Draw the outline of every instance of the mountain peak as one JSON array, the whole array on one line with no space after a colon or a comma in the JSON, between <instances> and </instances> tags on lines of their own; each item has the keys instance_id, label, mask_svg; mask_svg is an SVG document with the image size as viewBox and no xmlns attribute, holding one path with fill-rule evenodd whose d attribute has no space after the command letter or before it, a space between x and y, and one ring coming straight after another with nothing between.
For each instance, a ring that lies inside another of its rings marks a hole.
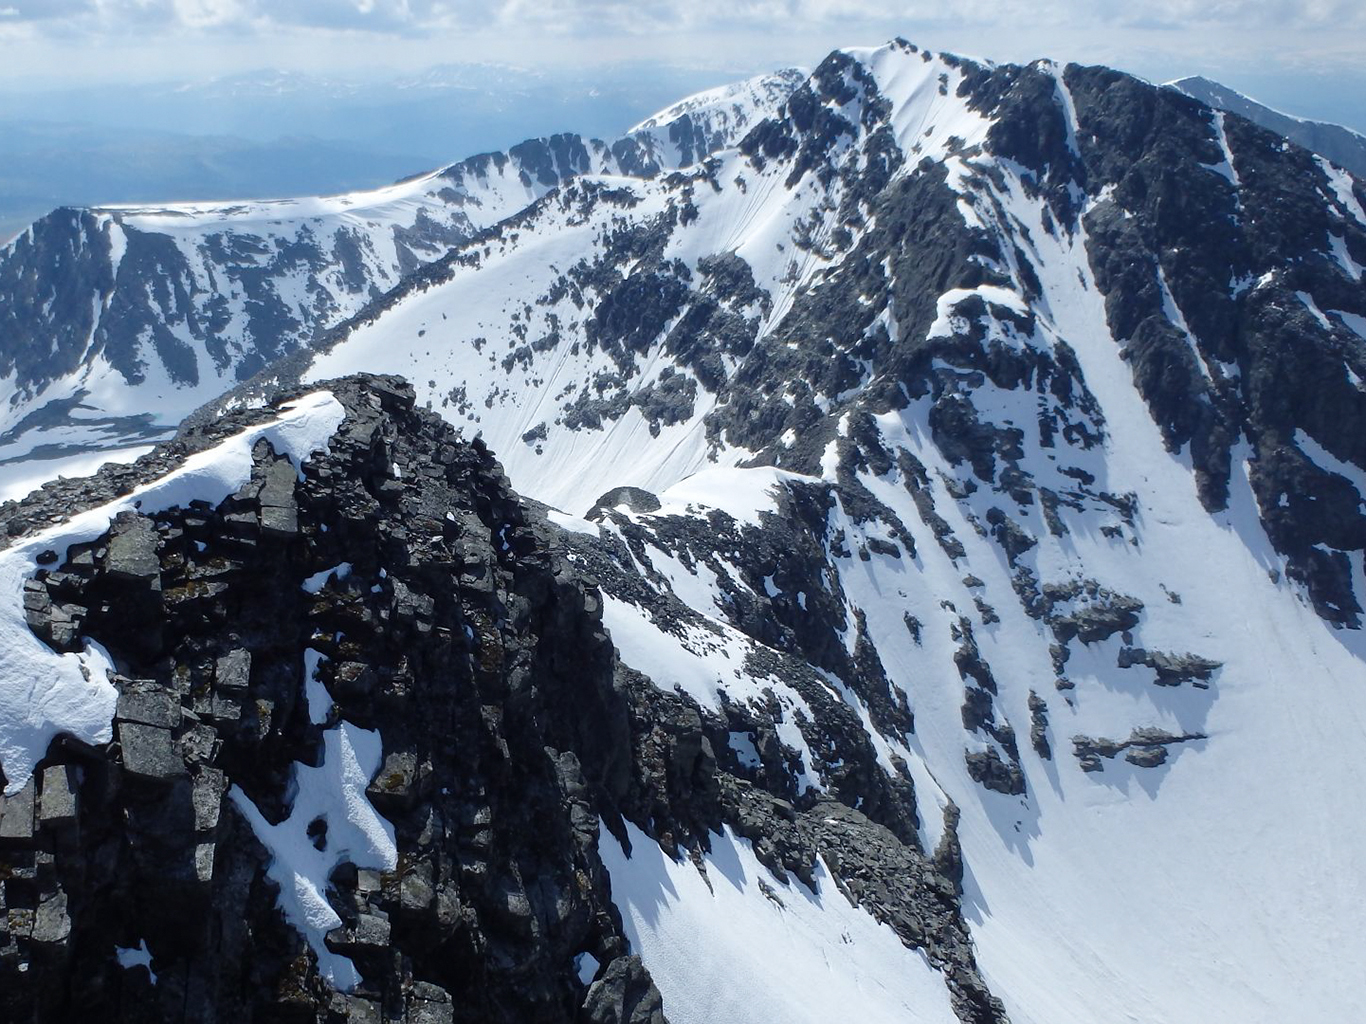
<instances>
[{"instance_id":1,"label":"mountain peak","mask_svg":"<svg viewBox=\"0 0 1366 1024\"><path fill-rule=\"evenodd\" d=\"M685 98L636 124L627 134L635 134L651 129L665 127L686 115L695 116L723 111L734 111L733 116L749 119L760 113L770 113L777 108L790 92L806 79L808 71L794 67L763 74L749 79L702 91Z\"/></svg>"}]
</instances>

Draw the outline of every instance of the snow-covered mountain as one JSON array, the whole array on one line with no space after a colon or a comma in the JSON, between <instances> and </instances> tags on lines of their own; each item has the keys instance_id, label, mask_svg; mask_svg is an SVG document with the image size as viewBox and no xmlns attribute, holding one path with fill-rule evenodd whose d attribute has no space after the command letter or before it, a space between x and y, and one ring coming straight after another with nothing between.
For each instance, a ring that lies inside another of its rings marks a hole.
<instances>
[{"instance_id":1,"label":"snow-covered mountain","mask_svg":"<svg viewBox=\"0 0 1366 1024\"><path fill-rule=\"evenodd\" d=\"M1366 176L1366 136L1342 125L1295 117L1266 106L1224 85L1199 76L1191 76L1167 84L1218 109L1238 114L1324 157L1359 177Z\"/></svg>"},{"instance_id":2,"label":"snow-covered mountain","mask_svg":"<svg viewBox=\"0 0 1366 1024\"><path fill-rule=\"evenodd\" d=\"M609 143L568 134L526 141L503 153L483 154L374 192L281 201L56 210L0 250L0 470L6 470L7 496L17 496L44 478L94 467L118 449L130 458L154 439L167 437L188 412L365 307L407 275L581 173L648 177L693 163L717 147L733 144L752 121L772 111L803 76L779 71L718 91Z\"/></svg>"},{"instance_id":3,"label":"snow-covered mountain","mask_svg":"<svg viewBox=\"0 0 1366 1024\"><path fill-rule=\"evenodd\" d=\"M688 174L641 183L580 177L341 330L301 375L306 380L380 368L412 379L420 399L498 451L516 489L595 525L611 555L593 564L606 594L604 620L625 662L728 721L738 754L787 795L840 794L895 831L913 815L845 776L858 761L829 736L819 701L834 700L859 718L889 780L915 790L921 849L934 851L955 828L966 868L963 897L985 979L1016 1021L1331 1019L1361 1013L1362 988L1334 983L1363 949L1341 909L1360 906L1366 835L1337 811L1353 802L1350 774L1325 766L1322 751L1351 749L1366 712L1366 668L1360 623L1366 531L1366 218L1360 181L1250 122L1102 68L986 66L896 45L834 54L774 119ZM666 1001L693 998L693 962L676 956L692 913L682 904L675 918L636 906L637 939ZM1282 866L1313 863L1313 877L1290 881ZM670 1019L713 1019L705 1002Z\"/></svg>"},{"instance_id":4,"label":"snow-covered mountain","mask_svg":"<svg viewBox=\"0 0 1366 1024\"><path fill-rule=\"evenodd\" d=\"M62 655L15 642L1 706L36 710L0 735L8 796L0 834L37 821L71 789L63 731L94 747L93 763L141 761L204 790L216 824L178 834L185 858L208 842L221 853L186 891L214 894L203 939L139 907L157 872L123 881L107 856L84 911L80 856L54 848L60 884L18 886L53 950L77 932L75 975L92 976L116 944L135 997L247 1013L289 1002L306 1019L420 1012L442 1020L650 1021L1241 1022L1362 1019L1366 840L1351 763L1366 723L1366 185L1252 121L1102 67L982 64L899 42L836 52L736 144L670 174L577 173L401 280L394 289L195 415L181 440L142 463L6 507L12 634L20 617ZM132 839L107 825L146 798L137 771L124 788L77 787L100 821L81 834L138 853L158 823L131 813ZM0 992L60 991L66 960L19 981L36 948L15 938L0 950ZM178 609L169 633L142 637L137 600ZM142 694L166 692L176 712L150 723ZM235 920L262 937L254 961ZM152 991L140 965L179 986Z\"/></svg>"}]
</instances>

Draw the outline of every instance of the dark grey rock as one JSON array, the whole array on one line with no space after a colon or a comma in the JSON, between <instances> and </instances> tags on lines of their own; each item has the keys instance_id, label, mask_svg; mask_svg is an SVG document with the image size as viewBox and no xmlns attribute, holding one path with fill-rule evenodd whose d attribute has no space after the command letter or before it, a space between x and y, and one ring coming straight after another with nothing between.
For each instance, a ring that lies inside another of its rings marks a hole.
<instances>
[{"instance_id":1,"label":"dark grey rock","mask_svg":"<svg viewBox=\"0 0 1366 1024\"><path fill-rule=\"evenodd\" d=\"M126 512L118 515L111 528L106 559L106 570L116 578L141 582L153 587L159 587L161 569L157 551L158 539L151 520L136 513Z\"/></svg>"},{"instance_id":2,"label":"dark grey rock","mask_svg":"<svg viewBox=\"0 0 1366 1024\"><path fill-rule=\"evenodd\" d=\"M347 1024L383 1024L383 1015L382 1008L377 1002L353 996L339 996L341 1007L338 1011Z\"/></svg>"},{"instance_id":3,"label":"dark grey rock","mask_svg":"<svg viewBox=\"0 0 1366 1024\"><path fill-rule=\"evenodd\" d=\"M354 698L371 693L378 684L378 678L373 668L367 664L355 662L343 662L337 666L330 689L336 699Z\"/></svg>"},{"instance_id":4,"label":"dark grey rock","mask_svg":"<svg viewBox=\"0 0 1366 1024\"><path fill-rule=\"evenodd\" d=\"M1052 750L1048 738L1048 714L1047 703L1031 689L1028 699L1028 705L1031 715L1031 745L1042 759L1051 760L1052 756Z\"/></svg>"},{"instance_id":5,"label":"dark grey rock","mask_svg":"<svg viewBox=\"0 0 1366 1024\"><path fill-rule=\"evenodd\" d=\"M648 513L658 511L662 506L655 494L641 488L632 486L621 486L608 491L598 498L593 509L588 512L587 518L594 518L595 513L599 515L606 511L623 505L636 513Z\"/></svg>"},{"instance_id":6,"label":"dark grey rock","mask_svg":"<svg viewBox=\"0 0 1366 1024\"><path fill-rule=\"evenodd\" d=\"M245 648L238 648L218 658L215 664L214 678L216 687L224 691L237 694L245 693L249 687L251 664L251 655Z\"/></svg>"},{"instance_id":7,"label":"dark grey rock","mask_svg":"<svg viewBox=\"0 0 1366 1024\"><path fill-rule=\"evenodd\" d=\"M592 1024L666 1024L662 998L639 957L634 955L615 958L590 986L582 1010L583 1019Z\"/></svg>"},{"instance_id":8,"label":"dark grey rock","mask_svg":"<svg viewBox=\"0 0 1366 1024\"><path fill-rule=\"evenodd\" d=\"M1171 733L1155 727L1135 728L1128 739L1121 741L1077 735L1072 738L1074 753L1084 771L1097 772L1104 770L1102 758L1112 759L1122 752L1126 761L1139 767L1150 768L1159 766L1167 761L1171 746L1208 738L1204 733Z\"/></svg>"},{"instance_id":9,"label":"dark grey rock","mask_svg":"<svg viewBox=\"0 0 1366 1024\"><path fill-rule=\"evenodd\" d=\"M196 774L193 782L192 797L195 830L201 832L213 830L218 824L223 798L228 786L226 775L222 770L211 767L202 767Z\"/></svg>"},{"instance_id":10,"label":"dark grey rock","mask_svg":"<svg viewBox=\"0 0 1366 1024\"><path fill-rule=\"evenodd\" d=\"M36 788L35 781L31 778L18 793L7 796L0 796L0 844L27 844L33 840L35 833L35 800Z\"/></svg>"},{"instance_id":11,"label":"dark grey rock","mask_svg":"<svg viewBox=\"0 0 1366 1024\"><path fill-rule=\"evenodd\" d=\"M72 775L73 769L65 765L54 765L43 769L38 814L40 824L45 827L62 827L75 824L77 816L77 793Z\"/></svg>"},{"instance_id":12,"label":"dark grey rock","mask_svg":"<svg viewBox=\"0 0 1366 1024\"><path fill-rule=\"evenodd\" d=\"M298 530L298 514L294 491L297 474L291 462L286 459L276 459L266 462L265 479L259 494L261 527L264 533L280 537L294 535Z\"/></svg>"},{"instance_id":13,"label":"dark grey rock","mask_svg":"<svg viewBox=\"0 0 1366 1024\"><path fill-rule=\"evenodd\" d=\"M1149 768L1158 766L1166 762L1168 758L1168 752L1166 746L1155 746L1153 747L1131 747L1125 753L1125 760L1137 766Z\"/></svg>"},{"instance_id":14,"label":"dark grey rock","mask_svg":"<svg viewBox=\"0 0 1366 1024\"><path fill-rule=\"evenodd\" d=\"M1141 648L1124 647L1118 652L1117 661L1119 668L1127 668L1137 665L1144 665L1154 669L1156 673L1155 684L1162 686L1177 686L1190 681L1196 688L1207 688L1214 673L1222 667L1222 663L1193 654L1178 654L1156 651L1148 651Z\"/></svg>"},{"instance_id":15,"label":"dark grey rock","mask_svg":"<svg viewBox=\"0 0 1366 1024\"><path fill-rule=\"evenodd\" d=\"M1022 795L1026 788L1024 775L1018 764L1003 760L995 747L984 751L969 751L965 753L965 760L970 777L986 788L1007 795Z\"/></svg>"},{"instance_id":16,"label":"dark grey rock","mask_svg":"<svg viewBox=\"0 0 1366 1024\"><path fill-rule=\"evenodd\" d=\"M416 754L409 751L394 751L386 755L383 764L367 789L367 795L380 808L410 805L417 796L415 785L417 774Z\"/></svg>"},{"instance_id":17,"label":"dark grey rock","mask_svg":"<svg viewBox=\"0 0 1366 1024\"><path fill-rule=\"evenodd\" d=\"M141 689L124 689L119 696L116 709L116 717L121 720L170 729L178 728L182 720L182 708L176 695L152 683Z\"/></svg>"},{"instance_id":18,"label":"dark grey rock","mask_svg":"<svg viewBox=\"0 0 1366 1024\"><path fill-rule=\"evenodd\" d=\"M407 995L405 1024L452 1024L454 1017L454 1009L450 994L438 986L429 983L414 982Z\"/></svg>"},{"instance_id":19,"label":"dark grey rock","mask_svg":"<svg viewBox=\"0 0 1366 1024\"><path fill-rule=\"evenodd\" d=\"M136 776L159 781L168 781L184 776L186 772L184 762L176 749L171 730L139 723L119 722L118 734L125 770Z\"/></svg>"},{"instance_id":20,"label":"dark grey rock","mask_svg":"<svg viewBox=\"0 0 1366 1024\"><path fill-rule=\"evenodd\" d=\"M68 903L66 893L60 891L45 899L38 905L33 925L31 936L35 943L46 945L54 945L66 942L72 931L72 921L68 913Z\"/></svg>"}]
</instances>

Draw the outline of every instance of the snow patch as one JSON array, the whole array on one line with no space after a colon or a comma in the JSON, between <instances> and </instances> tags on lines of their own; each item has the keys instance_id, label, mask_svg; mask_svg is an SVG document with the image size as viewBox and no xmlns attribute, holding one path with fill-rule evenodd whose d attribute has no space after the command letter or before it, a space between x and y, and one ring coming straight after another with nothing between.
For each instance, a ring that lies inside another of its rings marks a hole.
<instances>
[{"instance_id":1,"label":"snow patch","mask_svg":"<svg viewBox=\"0 0 1366 1024\"><path fill-rule=\"evenodd\" d=\"M1366 225L1366 212L1355 196L1353 187L1354 179L1348 172L1332 164L1321 156L1314 156L1315 160L1328 178L1328 182L1338 201L1359 223Z\"/></svg>"},{"instance_id":2,"label":"snow patch","mask_svg":"<svg viewBox=\"0 0 1366 1024\"><path fill-rule=\"evenodd\" d=\"M346 579L351 574L352 566L350 562L342 562L336 566L319 572L307 578L302 584L302 588L306 593L313 594L319 593L333 575L339 581Z\"/></svg>"},{"instance_id":3,"label":"snow patch","mask_svg":"<svg viewBox=\"0 0 1366 1024\"><path fill-rule=\"evenodd\" d=\"M325 935L343 923L326 898L329 877L340 863L353 862L357 867L391 871L397 866L397 855L393 826L377 814L364 793L383 760L379 731L367 731L345 722L323 733L324 753L319 767L295 763L292 780L295 794L289 815L277 825L267 821L249 797L235 784L228 795L272 857L266 875L279 886L279 904L288 921L305 936L317 957L320 973L340 990L351 990L361 979L351 960L326 948ZM316 831L319 820L326 826L320 833Z\"/></svg>"},{"instance_id":4,"label":"snow patch","mask_svg":"<svg viewBox=\"0 0 1366 1024\"><path fill-rule=\"evenodd\" d=\"M144 938L137 947L115 947L115 957L120 966L125 969L130 969L141 966L146 968L152 985L157 983L157 975L151 968L152 958Z\"/></svg>"},{"instance_id":5,"label":"snow patch","mask_svg":"<svg viewBox=\"0 0 1366 1024\"><path fill-rule=\"evenodd\" d=\"M1364 267L1355 261L1348 251L1344 237L1329 233L1330 250L1332 254L1347 275L1357 282L1362 281Z\"/></svg>"},{"instance_id":6,"label":"snow patch","mask_svg":"<svg viewBox=\"0 0 1366 1024\"><path fill-rule=\"evenodd\" d=\"M1225 125L1225 112L1221 110L1214 110L1213 115L1217 140L1224 158L1219 164L1202 165L1205 169L1221 175L1235 188L1239 188L1241 183L1234 164L1233 156L1228 142Z\"/></svg>"},{"instance_id":7,"label":"snow patch","mask_svg":"<svg viewBox=\"0 0 1366 1024\"><path fill-rule=\"evenodd\" d=\"M747 732L730 731L728 735L728 745L735 754L741 765L747 768L759 768L763 763L754 744L752 734Z\"/></svg>"},{"instance_id":8,"label":"snow patch","mask_svg":"<svg viewBox=\"0 0 1366 1024\"><path fill-rule=\"evenodd\" d=\"M599 533L599 529L596 524L550 507L547 511L547 517L550 522L567 531L597 537Z\"/></svg>"}]
</instances>

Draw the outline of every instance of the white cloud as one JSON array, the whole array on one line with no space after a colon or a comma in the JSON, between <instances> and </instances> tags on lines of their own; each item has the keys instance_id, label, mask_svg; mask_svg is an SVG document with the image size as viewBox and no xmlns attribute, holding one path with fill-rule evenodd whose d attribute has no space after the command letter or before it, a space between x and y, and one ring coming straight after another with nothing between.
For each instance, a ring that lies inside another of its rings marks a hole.
<instances>
[{"instance_id":1,"label":"white cloud","mask_svg":"<svg viewBox=\"0 0 1366 1024\"><path fill-rule=\"evenodd\" d=\"M242 26L288 26L406 32L537 26L567 33L650 33L665 30L697 30L752 25L782 26L786 30L828 28L859 22L978 25L1024 28L1047 25L1077 28L1132 27L1157 31L1179 31L1218 26L1237 31L1272 28L1284 33L1329 29L1340 32L1366 27L1366 5L1359 0L1081 0L959 0L947 9L941 0L661 0L16 0L1 10L9 18L115 28L120 19L141 24L160 22L164 27L198 29L232 24Z\"/></svg>"},{"instance_id":2,"label":"white cloud","mask_svg":"<svg viewBox=\"0 0 1366 1024\"><path fill-rule=\"evenodd\" d=\"M381 71L463 61L496 61L523 66L586 68L616 62L663 62L747 72L790 63L812 65L837 46L878 44L898 34L927 47L1006 61L1026 61L1041 57L1109 64L1159 81L1197 72L1257 92L1266 76L1303 76L1334 111L1335 119L1366 124L1359 97L1366 74L1366 3L1361 0L953 0L681 0L0 0L0 38L8 58L0 79L28 83L100 76L114 81L160 77L196 79L272 66L345 76L359 69ZM1278 84L1260 95L1273 100Z\"/></svg>"}]
</instances>

